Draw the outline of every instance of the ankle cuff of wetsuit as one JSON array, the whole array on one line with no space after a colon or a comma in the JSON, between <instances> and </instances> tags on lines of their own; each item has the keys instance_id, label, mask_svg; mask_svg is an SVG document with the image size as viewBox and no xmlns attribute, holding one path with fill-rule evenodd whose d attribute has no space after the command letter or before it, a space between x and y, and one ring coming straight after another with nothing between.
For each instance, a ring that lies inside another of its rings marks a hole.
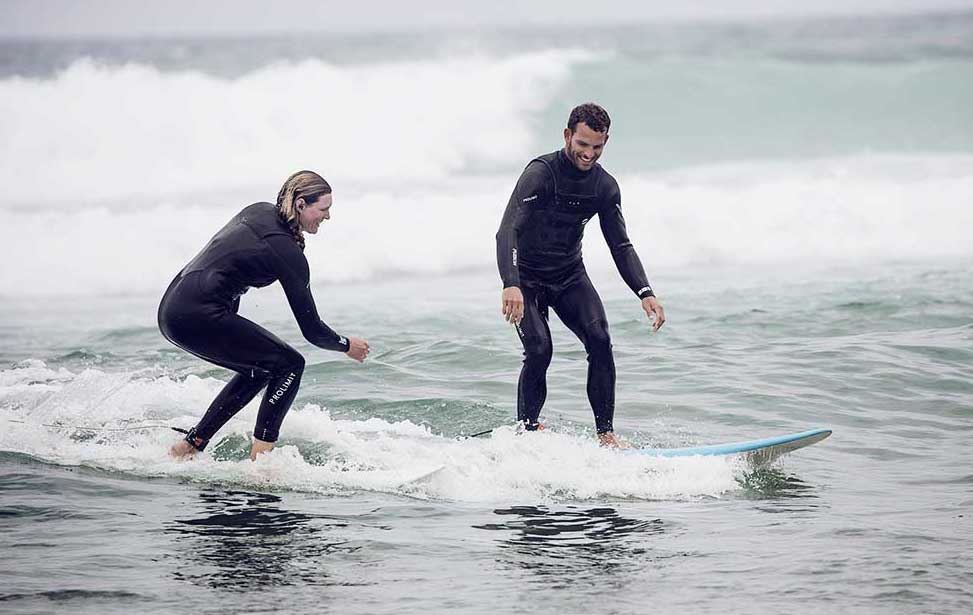
<instances>
[{"instance_id":1,"label":"ankle cuff of wetsuit","mask_svg":"<svg viewBox=\"0 0 973 615\"><path fill-rule=\"evenodd\" d=\"M275 431L271 431L267 429L261 430L255 430L253 436L256 439L260 440L264 442L273 443L277 441L279 437L279 432Z\"/></svg>"},{"instance_id":2,"label":"ankle cuff of wetsuit","mask_svg":"<svg viewBox=\"0 0 973 615\"><path fill-rule=\"evenodd\" d=\"M193 426L187 433L184 439L194 448L198 451L202 452L206 447L209 441L202 438L197 435L197 429Z\"/></svg>"},{"instance_id":3,"label":"ankle cuff of wetsuit","mask_svg":"<svg viewBox=\"0 0 973 615\"><path fill-rule=\"evenodd\" d=\"M537 422L533 422L525 420L521 422L525 431L534 431L543 430L543 424Z\"/></svg>"}]
</instances>

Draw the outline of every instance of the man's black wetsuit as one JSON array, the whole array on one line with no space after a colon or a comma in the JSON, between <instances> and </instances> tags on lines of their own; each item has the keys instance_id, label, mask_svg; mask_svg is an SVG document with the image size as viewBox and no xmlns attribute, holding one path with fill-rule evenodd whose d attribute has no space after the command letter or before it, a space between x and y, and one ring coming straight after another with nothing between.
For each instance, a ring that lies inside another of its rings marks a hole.
<instances>
[{"instance_id":1,"label":"man's black wetsuit","mask_svg":"<svg viewBox=\"0 0 973 615\"><path fill-rule=\"evenodd\" d=\"M552 357L551 335L548 325L548 308L552 307L564 323L584 344L588 357L587 391L598 433L613 431L615 371L607 320L601 300L591 283L583 265L581 251L584 226L596 215L617 267L626 284L641 298L654 296L641 263L627 235L621 209L620 192L616 180L597 163L588 171L578 170L562 150L536 158L524 169L507 206L497 236L497 260L503 287L519 286L524 298L524 316L517 329L524 347L524 363L518 384L518 419L529 429L536 429L540 412L546 397L546 372Z\"/></svg>"},{"instance_id":2,"label":"man's black wetsuit","mask_svg":"<svg viewBox=\"0 0 973 615\"><path fill-rule=\"evenodd\" d=\"M221 427L262 389L267 388L258 413L253 437L268 442L277 441L281 423L298 390L305 362L297 351L265 329L237 314L241 295L251 287L263 287L279 280L303 334L313 344L327 350L348 351L350 342L320 321L309 286L309 266L301 248L272 203L256 203L245 208L215 235L200 253L173 280L162 299L158 314L159 327L165 337L174 344L208 361L237 372L212 403L204 416L186 439L200 451Z\"/></svg>"}]
</instances>

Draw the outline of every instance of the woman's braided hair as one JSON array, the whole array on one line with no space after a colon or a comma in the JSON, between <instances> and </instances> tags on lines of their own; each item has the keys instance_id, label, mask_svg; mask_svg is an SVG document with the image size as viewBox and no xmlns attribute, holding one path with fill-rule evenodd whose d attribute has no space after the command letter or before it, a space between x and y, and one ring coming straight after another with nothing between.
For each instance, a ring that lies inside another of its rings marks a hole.
<instances>
[{"instance_id":1,"label":"woman's braided hair","mask_svg":"<svg viewBox=\"0 0 973 615\"><path fill-rule=\"evenodd\" d=\"M299 223L299 212L296 206L297 199L303 198L306 206L314 203L322 196L332 193L332 189L328 182L315 172L307 170L302 170L291 175L284 183L278 194L276 205L281 220L287 224L301 248L305 247L305 239Z\"/></svg>"}]
</instances>

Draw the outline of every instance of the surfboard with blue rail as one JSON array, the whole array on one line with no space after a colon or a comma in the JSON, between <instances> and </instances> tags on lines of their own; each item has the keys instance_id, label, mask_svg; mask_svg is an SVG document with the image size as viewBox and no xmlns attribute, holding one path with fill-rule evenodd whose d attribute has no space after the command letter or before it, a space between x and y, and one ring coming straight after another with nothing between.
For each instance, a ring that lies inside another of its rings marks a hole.
<instances>
[{"instance_id":1,"label":"surfboard with blue rail","mask_svg":"<svg viewBox=\"0 0 973 615\"><path fill-rule=\"evenodd\" d=\"M824 440L833 433L830 429L819 428L802 432L755 440L723 444L681 448L653 448L629 449L632 453L665 458L700 456L727 456L738 455L745 456L748 463L756 467L766 466L781 456Z\"/></svg>"}]
</instances>

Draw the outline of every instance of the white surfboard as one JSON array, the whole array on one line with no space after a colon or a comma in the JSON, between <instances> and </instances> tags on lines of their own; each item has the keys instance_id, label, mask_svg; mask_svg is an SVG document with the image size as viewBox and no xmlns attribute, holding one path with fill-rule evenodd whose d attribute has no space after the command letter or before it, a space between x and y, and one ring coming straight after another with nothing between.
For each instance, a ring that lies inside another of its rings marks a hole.
<instances>
[{"instance_id":1,"label":"white surfboard","mask_svg":"<svg viewBox=\"0 0 973 615\"><path fill-rule=\"evenodd\" d=\"M401 482L402 486L414 484L423 480L431 477L445 469L445 465L440 465L433 468L416 474L407 478Z\"/></svg>"}]
</instances>

